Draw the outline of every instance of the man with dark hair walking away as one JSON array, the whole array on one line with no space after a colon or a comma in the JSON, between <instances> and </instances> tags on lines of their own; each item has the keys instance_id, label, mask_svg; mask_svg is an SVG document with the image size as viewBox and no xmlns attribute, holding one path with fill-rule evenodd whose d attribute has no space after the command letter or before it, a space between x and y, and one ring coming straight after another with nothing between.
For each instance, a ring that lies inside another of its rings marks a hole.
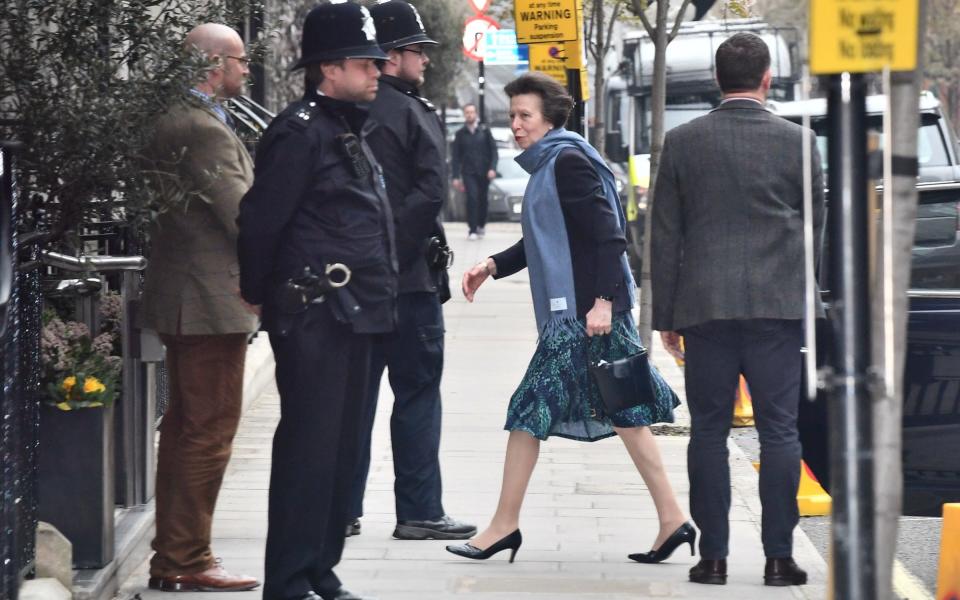
<instances>
[{"instance_id":1,"label":"man with dark hair walking away","mask_svg":"<svg viewBox=\"0 0 960 600\"><path fill-rule=\"evenodd\" d=\"M760 495L762 506L762 539L766 558L764 584L777 586L805 584L807 574L792 560L793 530L798 522L797 494L801 452L797 428L800 378L804 284L802 223L803 135L812 138L813 219L818 240L822 238L824 207L822 172L813 133L772 114L764 106L771 79L769 50L760 36L740 32L722 43L716 51L716 73L724 98L717 110L667 132L654 195L651 247L653 322L670 354L685 357L685 381L691 421L691 438L688 450L691 513L701 532L700 551L702 560L690 570L690 581L706 584L725 584L729 533L730 483L727 442L738 378L742 372L750 385L761 448ZM679 338L683 335L685 352L681 354Z\"/></svg>"},{"instance_id":2,"label":"man with dark hair walking away","mask_svg":"<svg viewBox=\"0 0 960 600\"><path fill-rule=\"evenodd\" d=\"M456 132L452 147L452 182L455 189L466 194L468 229L468 240L476 240L484 235L488 208L488 191L490 180L495 179L498 156L496 143L488 127L478 121L477 105L468 104L463 107L465 125Z\"/></svg>"},{"instance_id":3,"label":"man with dark hair walking away","mask_svg":"<svg viewBox=\"0 0 960 600\"><path fill-rule=\"evenodd\" d=\"M427 36L416 8L402 0L390 0L371 7L379 43L389 58L382 64L377 97L370 107L371 118L378 122L370 137L371 146L384 172L395 225L399 266L398 327L395 332L375 337L368 395L361 431L361 456L353 486L347 535L359 534L363 500L370 461L370 443L381 377L386 367L395 397L391 422L397 524L392 536L408 540L469 538L477 528L448 517L443 509L439 451L441 424L440 384L444 357L444 327L441 303L449 298L446 239L438 217L446 194L445 141L442 126L433 104L418 95L428 61L428 49L437 43Z\"/></svg>"},{"instance_id":4,"label":"man with dark hair walking away","mask_svg":"<svg viewBox=\"0 0 960 600\"><path fill-rule=\"evenodd\" d=\"M263 600L357 600L361 598L343 588L333 569L341 559L351 483L357 466L361 420L369 379L370 352L374 335L394 330L396 322L397 263L393 237L393 221L381 170L366 142L373 124L358 103L369 103L376 96L379 73L375 62L386 58L376 43L374 23L367 9L353 2L323 4L310 11L304 22L301 59L294 68L306 68L308 87L302 100L293 103L272 121L258 148L254 185L241 202L239 248L242 293L247 302L263 305L263 319L275 356L281 416L273 441Z\"/></svg>"}]
</instances>

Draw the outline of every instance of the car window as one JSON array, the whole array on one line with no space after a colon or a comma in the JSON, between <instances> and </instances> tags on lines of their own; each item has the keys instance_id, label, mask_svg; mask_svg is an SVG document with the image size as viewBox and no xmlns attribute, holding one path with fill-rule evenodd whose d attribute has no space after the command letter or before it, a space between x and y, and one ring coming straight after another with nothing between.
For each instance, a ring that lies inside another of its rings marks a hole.
<instances>
[{"instance_id":1,"label":"car window","mask_svg":"<svg viewBox=\"0 0 960 600\"><path fill-rule=\"evenodd\" d=\"M914 245L913 249L910 288L915 289L960 289L960 188L941 190L921 190L919 194Z\"/></svg>"},{"instance_id":2,"label":"car window","mask_svg":"<svg viewBox=\"0 0 960 600\"><path fill-rule=\"evenodd\" d=\"M497 166L498 177L514 179L512 178L524 179L529 177L529 174L525 171L515 162L514 157L517 155L512 153L507 155L499 154Z\"/></svg>"},{"instance_id":3,"label":"car window","mask_svg":"<svg viewBox=\"0 0 960 600\"><path fill-rule=\"evenodd\" d=\"M918 130L918 162L921 169L928 167L942 167L950 165L950 160L945 140L942 135L939 124L936 120L924 122ZM826 174L828 161L827 150L827 124L826 119L815 119L811 124L817 135L817 143L821 158L823 170ZM879 135L880 148L883 148L885 137L882 130L882 119L877 116L870 116L868 120L868 128ZM792 118L790 119L799 122Z\"/></svg>"}]
</instances>

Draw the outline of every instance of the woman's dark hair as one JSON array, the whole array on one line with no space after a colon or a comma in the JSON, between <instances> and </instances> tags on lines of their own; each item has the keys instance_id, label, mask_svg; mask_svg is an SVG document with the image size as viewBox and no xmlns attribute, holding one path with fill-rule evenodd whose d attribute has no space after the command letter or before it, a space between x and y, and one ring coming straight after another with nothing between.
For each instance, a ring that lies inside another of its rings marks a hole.
<instances>
[{"instance_id":1,"label":"woman's dark hair","mask_svg":"<svg viewBox=\"0 0 960 600\"><path fill-rule=\"evenodd\" d=\"M542 114L546 120L556 127L564 126L574 105L574 101L565 88L553 78L542 73L532 71L524 74L507 84L504 89L506 94L510 97L525 94L536 94L542 99Z\"/></svg>"},{"instance_id":2,"label":"woman's dark hair","mask_svg":"<svg viewBox=\"0 0 960 600\"><path fill-rule=\"evenodd\" d=\"M755 90L759 88L764 75L769 68L771 63L770 52L765 42L757 35L745 32L741 32L732 36L720 44L716 52L716 75L720 88L724 93L743 92Z\"/></svg>"}]
</instances>

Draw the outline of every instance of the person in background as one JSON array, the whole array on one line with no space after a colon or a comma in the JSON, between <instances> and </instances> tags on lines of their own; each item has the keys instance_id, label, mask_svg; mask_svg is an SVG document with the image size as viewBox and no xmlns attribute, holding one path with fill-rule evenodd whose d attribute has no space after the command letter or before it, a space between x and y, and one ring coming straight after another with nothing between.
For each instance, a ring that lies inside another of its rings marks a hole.
<instances>
[{"instance_id":1,"label":"person in background","mask_svg":"<svg viewBox=\"0 0 960 600\"><path fill-rule=\"evenodd\" d=\"M242 93L249 70L244 44L237 32L227 26L211 23L196 26L184 39L185 50L201 54L212 66L183 100L161 116L148 154L169 208L158 216L149 236L151 245L144 286L141 326L158 332L166 348L165 364L169 382L169 402L161 422L156 478L156 534L152 543L155 553L150 562L149 588L163 591L239 591L253 589L260 584L255 578L230 574L220 564L211 551L211 528L215 505L241 416L244 365L248 338L258 327L257 312L238 297L237 220L239 202L253 181L253 164L244 146L229 125L222 101Z\"/></svg>"},{"instance_id":2,"label":"person in background","mask_svg":"<svg viewBox=\"0 0 960 600\"><path fill-rule=\"evenodd\" d=\"M468 225L468 239L472 241L484 236L488 209L488 192L490 181L495 178L498 155L496 143L488 127L478 121L477 105L468 104L463 107L465 125L456 132L452 147L452 182L455 189L466 194Z\"/></svg>"}]
</instances>

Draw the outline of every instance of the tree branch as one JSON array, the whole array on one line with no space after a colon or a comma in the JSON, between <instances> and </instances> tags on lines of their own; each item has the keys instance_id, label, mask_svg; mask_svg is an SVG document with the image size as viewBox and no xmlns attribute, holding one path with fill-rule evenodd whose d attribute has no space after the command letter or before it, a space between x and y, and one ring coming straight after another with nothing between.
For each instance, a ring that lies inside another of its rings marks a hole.
<instances>
[{"instance_id":1,"label":"tree branch","mask_svg":"<svg viewBox=\"0 0 960 600\"><path fill-rule=\"evenodd\" d=\"M603 54L605 56L610 46L610 41L612 37L613 31L612 31L619 17L621 11L624 5L624 0L618 0L614 6L610 20L607 26L606 37L605 36L606 43Z\"/></svg>"},{"instance_id":2,"label":"tree branch","mask_svg":"<svg viewBox=\"0 0 960 600\"><path fill-rule=\"evenodd\" d=\"M671 31L668 36L667 41L668 45L675 38L678 32L687 8L690 4L690 0L684 0L676 16L676 19L673 26Z\"/></svg>"},{"instance_id":3,"label":"tree branch","mask_svg":"<svg viewBox=\"0 0 960 600\"><path fill-rule=\"evenodd\" d=\"M655 30L649 21L645 13L648 4L646 0L632 0L632 3L634 11L639 17L647 33L651 40L655 38Z\"/></svg>"}]
</instances>

